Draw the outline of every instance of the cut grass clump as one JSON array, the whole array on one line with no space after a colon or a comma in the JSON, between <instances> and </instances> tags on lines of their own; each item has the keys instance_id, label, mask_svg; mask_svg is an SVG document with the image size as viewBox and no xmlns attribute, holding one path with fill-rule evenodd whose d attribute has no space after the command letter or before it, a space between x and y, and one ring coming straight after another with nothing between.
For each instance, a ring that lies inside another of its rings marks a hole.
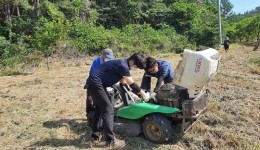
<instances>
[{"instance_id":1,"label":"cut grass clump","mask_svg":"<svg viewBox=\"0 0 260 150\"><path fill-rule=\"evenodd\" d=\"M7 69L9 70L0 70L0 76L8 76L17 75L21 75L24 74L16 70Z\"/></svg>"},{"instance_id":2,"label":"cut grass clump","mask_svg":"<svg viewBox=\"0 0 260 150\"><path fill-rule=\"evenodd\" d=\"M249 62L252 64L255 64L260 65L260 57L255 57L257 58L250 58Z\"/></svg>"},{"instance_id":3,"label":"cut grass clump","mask_svg":"<svg viewBox=\"0 0 260 150\"><path fill-rule=\"evenodd\" d=\"M250 72L254 74L260 75L260 57L255 57L257 58L250 58L249 62L250 64Z\"/></svg>"}]
</instances>

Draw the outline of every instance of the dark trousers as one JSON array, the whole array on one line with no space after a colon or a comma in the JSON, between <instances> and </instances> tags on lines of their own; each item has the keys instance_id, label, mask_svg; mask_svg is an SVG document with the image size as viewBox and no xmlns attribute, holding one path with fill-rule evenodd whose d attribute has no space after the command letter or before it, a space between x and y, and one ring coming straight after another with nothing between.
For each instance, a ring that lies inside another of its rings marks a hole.
<instances>
[{"instance_id":1,"label":"dark trousers","mask_svg":"<svg viewBox=\"0 0 260 150\"><path fill-rule=\"evenodd\" d=\"M95 110L95 106L94 106L92 98L89 93L88 90L87 91L86 96L87 94L86 103L86 117L88 113L89 115L90 112Z\"/></svg>"},{"instance_id":2,"label":"dark trousers","mask_svg":"<svg viewBox=\"0 0 260 150\"><path fill-rule=\"evenodd\" d=\"M87 91L86 95L87 93L86 104L86 117L92 117L87 115L90 114L90 116L92 111L95 115L96 111L95 106L93 102L92 96L90 96L89 91L88 93L88 89ZM100 121L99 119L98 129L103 130L103 121L101 116L99 117ZM90 126L93 127L92 123Z\"/></svg>"},{"instance_id":3,"label":"dark trousers","mask_svg":"<svg viewBox=\"0 0 260 150\"><path fill-rule=\"evenodd\" d=\"M229 50L229 44L224 44L224 47L226 51Z\"/></svg>"},{"instance_id":4,"label":"dark trousers","mask_svg":"<svg viewBox=\"0 0 260 150\"><path fill-rule=\"evenodd\" d=\"M93 129L92 138L96 139L99 138L101 129L100 128L100 121L103 120L103 125L106 141L110 142L115 139L114 138L113 128L114 120L114 109L112 104L108 96L104 87L100 84L101 85L92 85L88 87L88 89L89 93L93 100L95 107L95 114L93 120L92 131ZM102 119L99 118L101 117Z\"/></svg>"}]
</instances>

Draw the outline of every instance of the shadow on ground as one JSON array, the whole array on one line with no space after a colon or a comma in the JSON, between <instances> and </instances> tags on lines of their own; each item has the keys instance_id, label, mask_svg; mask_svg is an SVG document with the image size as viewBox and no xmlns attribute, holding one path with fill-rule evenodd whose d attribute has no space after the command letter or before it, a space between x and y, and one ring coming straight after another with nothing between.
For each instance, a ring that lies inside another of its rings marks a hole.
<instances>
[{"instance_id":1,"label":"shadow on ground","mask_svg":"<svg viewBox=\"0 0 260 150\"><path fill-rule=\"evenodd\" d=\"M60 147L73 146L78 149L79 148L90 148L90 142L89 144L90 138L90 131L91 131L90 127L87 126L87 122L86 119L60 119L62 120L47 121L43 123L43 127L52 129L54 128L58 128L65 127L71 132L77 135L78 138L74 139L69 139L49 138L42 141L38 141L31 145L30 148L41 147L46 147L44 146L51 147Z\"/></svg>"},{"instance_id":2,"label":"shadow on ground","mask_svg":"<svg viewBox=\"0 0 260 150\"><path fill-rule=\"evenodd\" d=\"M76 134L76 138L69 138L71 139L63 138L48 138L41 141L38 141L28 147L31 149L34 149L38 147L58 147L56 148L63 147L73 147L76 149L86 149L91 148L90 140L91 138L91 128L87 125L87 121L84 119L60 119L62 120L51 121L47 121L43 123L43 127L52 129L55 128L60 128L65 127L72 133ZM133 143L138 143L140 142L139 148L141 147L146 149L149 148L158 148L160 145L153 143L150 142L146 140L144 135L142 134L137 137L131 137L124 135L120 137L125 140L127 145L126 149L132 148L136 145ZM174 130L173 136L173 140L168 144L175 144L181 139L183 135L181 131L181 126L177 125L173 126ZM129 141L133 141L131 142L129 144Z\"/></svg>"},{"instance_id":3,"label":"shadow on ground","mask_svg":"<svg viewBox=\"0 0 260 150\"><path fill-rule=\"evenodd\" d=\"M91 129L87 126L87 122L86 119L60 119L62 120L51 121L47 121L43 123L43 127L52 129L53 128L59 128L64 126L68 128L68 129L74 133L78 134L82 134L81 133L86 131L86 129L90 130Z\"/></svg>"}]
</instances>

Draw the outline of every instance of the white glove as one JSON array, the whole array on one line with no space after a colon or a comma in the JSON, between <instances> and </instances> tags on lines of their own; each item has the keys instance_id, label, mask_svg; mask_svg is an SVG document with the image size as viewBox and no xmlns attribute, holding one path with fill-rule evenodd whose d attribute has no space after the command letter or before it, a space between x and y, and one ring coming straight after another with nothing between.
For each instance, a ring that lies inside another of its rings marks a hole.
<instances>
[{"instance_id":1,"label":"white glove","mask_svg":"<svg viewBox=\"0 0 260 150\"><path fill-rule=\"evenodd\" d=\"M149 93L145 93L142 97L142 98L145 102L149 101L150 95Z\"/></svg>"},{"instance_id":2,"label":"white glove","mask_svg":"<svg viewBox=\"0 0 260 150\"><path fill-rule=\"evenodd\" d=\"M153 91L150 95L152 96L149 97L155 97L157 94L154 92Z\"/></svg>"},{"instance_id":3,"label":"white glove","mask_svg":"<svg viewBox=\"0 0 260 150\"><path fill-rule=\"evenodd\" d=\"M150 94L150 98L152 98L156 103L157 101L156 95L158 95L154 92L153 92Z\"/></svg>"}]
</instances>

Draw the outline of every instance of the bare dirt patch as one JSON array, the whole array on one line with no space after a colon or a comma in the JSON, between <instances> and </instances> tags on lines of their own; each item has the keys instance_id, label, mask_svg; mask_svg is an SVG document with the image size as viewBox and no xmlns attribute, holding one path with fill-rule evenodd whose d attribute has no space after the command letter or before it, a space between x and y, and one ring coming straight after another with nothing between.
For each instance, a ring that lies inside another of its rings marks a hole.
<instances>
[{"instance_id":1,"label":"bare dirt patch","mask_svg":"<svg viewBox=\"0 0 260 150\"><path fill-rule=\"evenodd\" d=\"M0 77L0 145L1 149L90 149L89 138L91 130L87 125L85 114L85 91L83 87L88 74L89 66L87 62L92 62L88 57L81 65L76 64L51 66L49 71L45 68L41 68L31 75L21 76L6 76ZM119 136L126 141L127 149L235 149L233 150L242 149L260 149L260 116L259 112L260 108L260 76L250 71L249 59L260 55L260 51L252 51L253 47L249 47L236 45L231 45L230 51L226 52L219 50L222 56L220 69L218 74L209 85L210 93L208 100L208 109L202 116L189 132L184 135L175 135L175 139L172 143L159 145L148 142L142 137L134 137ZM155 57L171 61L175 68L181 56L174 54L156 55ZM134 79L140 84L143 71L139 70L132 73Z\"/></svg>"}]
</instances>

